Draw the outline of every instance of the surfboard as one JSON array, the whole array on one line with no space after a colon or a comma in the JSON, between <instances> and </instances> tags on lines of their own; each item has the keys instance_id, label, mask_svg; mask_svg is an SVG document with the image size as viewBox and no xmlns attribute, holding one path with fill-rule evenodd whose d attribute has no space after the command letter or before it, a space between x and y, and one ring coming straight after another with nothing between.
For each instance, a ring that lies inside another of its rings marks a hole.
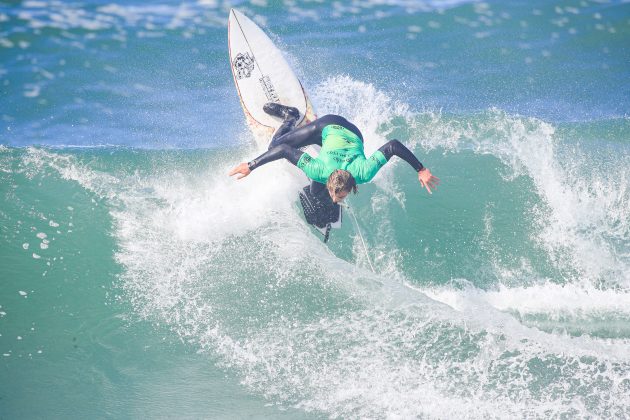
<instances>
[{"instance_id":1,"label":"surfboard","mask_svg":"<svg viewBox=\"0 0 630 420\"><path fill-rule=\"evenodd\" d=\"M300 126L313 121L316 117L313 107L301 83L280 51L271 40L257 24L236 9L231 9L228 21L228 43L231 67L234 80L247 122L252 131L262 145L267 145L276 129L282 124L281 119L267 114L263 111L263 105L268 102L274 102L295 107L299 110L301 118L296 125Z\"/></svg>"},{"instance_id":2,"label":"surfboard","mask_svg":"<svg viewBox=\"0 0 630 420\"><path fill-rule=\"evenodd\" d=\"M275 131L282 123L282 119L266 114L263 110L263 105L269 101L297 108L301 115L296 127L306 124L316 119L315 111L304 88L280 50L258 25L242 13L235 9L231 9L228 20L228 48L232 75L247 123L260 147L267 147ZM341 228L342 216L341 206L339 210L338 220L327 224L324 228L314 225L327 241L330 228ZM315 157L319 152L319 146L309 146L306 151Z\"/></svg>"}]
</instances>

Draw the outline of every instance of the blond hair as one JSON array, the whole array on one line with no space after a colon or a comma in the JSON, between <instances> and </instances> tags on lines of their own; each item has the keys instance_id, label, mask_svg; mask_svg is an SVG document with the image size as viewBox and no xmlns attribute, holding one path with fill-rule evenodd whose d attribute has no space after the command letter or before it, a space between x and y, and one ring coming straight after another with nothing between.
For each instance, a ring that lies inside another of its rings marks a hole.
<instances>
[{"instance_id":1,"label":"blond hair","mask_svg":"<svg viewBox=\"0 0 630 420\"><path fill-rule=\"evenodd\" d=\"M332 198L340 193L340 192L344 191L348 193L352 192L356 194L358 190L355 178L354 178L350 172L341 169L337 169L329 176L327 181L326 186Z\"/></svg>"}]
</instances>

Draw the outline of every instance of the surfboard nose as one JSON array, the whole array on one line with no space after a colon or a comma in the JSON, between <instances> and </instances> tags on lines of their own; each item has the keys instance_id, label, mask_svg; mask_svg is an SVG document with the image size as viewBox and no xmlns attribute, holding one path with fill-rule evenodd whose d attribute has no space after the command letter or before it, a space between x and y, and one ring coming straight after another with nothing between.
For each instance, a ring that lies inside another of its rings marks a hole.
<instances>
[{"instance_id":1,"label":"surfboard nose","mask_svg":"<svg viewBox=\"0 0 630 420\"><path fill-rule=\"evenodd\" d=\"M242 13L235 8L230 8L229 16L231 17L234 16L238 18L242 17L243 15Z\"/></svg>"}]
</instances>

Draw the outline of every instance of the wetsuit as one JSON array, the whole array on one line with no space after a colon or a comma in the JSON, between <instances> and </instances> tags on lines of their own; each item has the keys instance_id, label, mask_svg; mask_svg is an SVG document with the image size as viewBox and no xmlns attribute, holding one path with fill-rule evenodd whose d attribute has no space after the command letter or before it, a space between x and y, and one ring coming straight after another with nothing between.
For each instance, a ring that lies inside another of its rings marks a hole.
<instances>
[{"instance_id":1,"label":"wetsuit","mask_svg":"<svg viewBox=\"0 0 630 420\"><path fill-rule=\"evenodd\" d=\"M251 170L274 160L285 158L302 170L308 177L314 181L311 185L311 192L315 193L321 190L331 173L337 169L346 170L352 174L358 184L369 182L391 157L397 155L408 163L418 172L424 167L409 149L397 140L392 140L382 146L368 158L364 157L363 136L357 127L339 115L326 115L300 128L293 129L299 115L296 108L288 108L290 112L286 112L284 122L274 135L267 152L247 163ZM315 158L299 149L312 144L319 144L321 148L319 156Z\"/></svg>"}]
</instances>

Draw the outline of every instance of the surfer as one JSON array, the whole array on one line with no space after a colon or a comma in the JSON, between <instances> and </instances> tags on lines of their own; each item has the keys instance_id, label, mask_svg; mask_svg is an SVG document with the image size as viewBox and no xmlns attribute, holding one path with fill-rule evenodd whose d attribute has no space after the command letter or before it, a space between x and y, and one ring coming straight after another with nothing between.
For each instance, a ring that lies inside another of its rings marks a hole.
<instances>
[{"instance_id":1,"label":"surfer","mask_svg":"<svg viewBox=\"0 0 630 420\"><path fill-rule=\"evenodd\" d=\"M351 192L357 193L357 184L369 182L394 154L406 161L417 172L420 184L431 194L439 183L439 179L431 174L430 170L424 167L410 150L397 140L389 141L368 158L364 157L363 136L355 125L338 115L326 115L295 130L299 115L298 109L271 102L262 107L266 113L283 119L283 123L275 133L267 151L250 162L244 162L235 167L229 173L229 177L238 174L237 180L246 177L255 169L267 163L283 158L300 168L312 181L310 188L312 194L317 194L326 188L333 202L338 204ZM322 147L319 155L316 159L299 149L316 143Z\"/></svg>"}]
</instances>

